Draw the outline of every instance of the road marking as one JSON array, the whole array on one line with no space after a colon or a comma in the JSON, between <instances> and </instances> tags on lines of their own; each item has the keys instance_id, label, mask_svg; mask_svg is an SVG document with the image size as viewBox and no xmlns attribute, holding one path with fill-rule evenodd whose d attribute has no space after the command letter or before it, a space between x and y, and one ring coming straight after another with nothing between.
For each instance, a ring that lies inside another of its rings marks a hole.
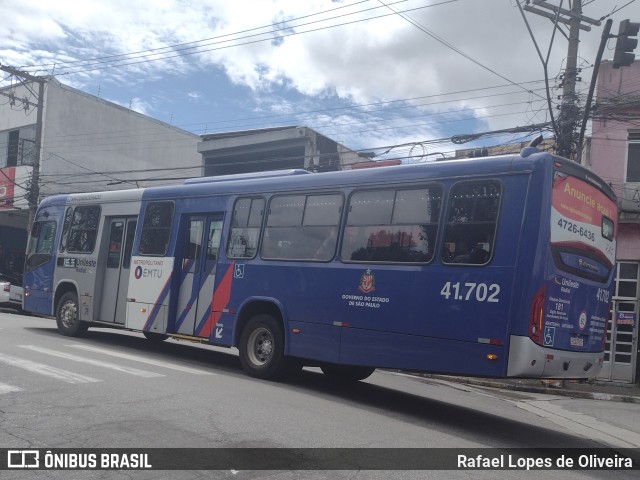
<instances>
[{"instance_id":1,"label":"road marking","mask_svg":"<svg viewBox=\"0 0 640 480\"><path fill-rule=\"evenodd\" d=\"M72 372L60 369L43 364L0 353L0 362L35 373L57 379L69 383L92 383L102 381L97 379Z\"/></svg>"},{"instance_id":2,"label":"road marking","mask_svg":"<svg viewBox=\"0 0 640 480\"><path fill-rule=\"evenodd\" d=\"M19 388L14 386L2 383L0 383L0 394L2 394L21 391L22 389Z\"/></svg>"},{"instance_id":3,"label":"road marking","mask_svg":"<svg viewBox=\"0 0 640 480\"><path fill-rule=\"evenodd\" d=\"M87 345L77 344L66 345L66 346L94 352L106 355L114 356L120 358L170 369L176 370L197 375L218 375L215 373L204 370L189 367L185 367L171 363L158 360L155 360L140 356L128 354L120 352Z\"/></svg>"},{"instance_id":4,"label":"road marking","mask_svg":"<svg viewBox=\"0 0 640 480\"><path fill-rule=\"evenodd\" d=\"M534 401L517 401L513 402L518 407L525 410L547 419L565 428L588 438L593 439L611 446L621 448L640 448L640 434L618 427L603 422L585 414L574 412L553 404L546 400L536 400Z\"/></svg>"},{"instance_id":5,"label":"road marking","mask_svg":"<svg viewBox=\"0 0 640 480\"><path fill-rule=\"evenodd\" d=\"M28 349L29 350L50 355L72 361L104 368L110 369L129 374L146 378L164 377L165 375L153 372L137 369L116 364L78 356L58 351L48 349L31 345L21 345L20 348Z\"/></svg>"}]
</instances>

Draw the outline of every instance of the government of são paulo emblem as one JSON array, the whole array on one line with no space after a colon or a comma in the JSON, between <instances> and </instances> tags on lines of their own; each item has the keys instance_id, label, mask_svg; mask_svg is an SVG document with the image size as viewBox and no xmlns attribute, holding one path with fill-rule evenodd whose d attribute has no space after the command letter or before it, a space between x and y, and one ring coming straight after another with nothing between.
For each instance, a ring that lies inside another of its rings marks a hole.
<instances>
[{"instance_id":1,"label":"government of s\u00e3o paulo emblem","mask_svg":"<svg viewBox=\"0 0 640 480\"><path fill-rule=\"evenodd\" d=\"M364 272L363 272L360 278L360 283L357 289L366 294L373 292L375 289L375 279L374 275L370 269L368 269Z\"/></svg>"}]
</instances>

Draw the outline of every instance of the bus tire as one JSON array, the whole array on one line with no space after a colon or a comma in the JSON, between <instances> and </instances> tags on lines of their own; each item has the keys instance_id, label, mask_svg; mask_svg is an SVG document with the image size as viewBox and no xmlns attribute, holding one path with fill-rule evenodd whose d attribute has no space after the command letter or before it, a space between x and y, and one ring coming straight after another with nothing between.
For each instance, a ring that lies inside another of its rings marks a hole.
<instances>
[{"instance_id":1,"label":"bus tire","mask_svg":"<svg viewBox=\"0 0 640 480\"><path fill-rule=\"evenodd\" d=\"M69 291L62 295L56 307L56 321L58 330L62 335L74 337L84 335L89 327L89 323L79 320L79 306L77 294L73 291Z\"/></svg>"},{"instance_id":2,"label":"bus tire","mask_svg":"<svg viewBox=\"0 0 640 480\"><path fill-rule=\"evenodd\" d=\"M372 375L376 368L371 367L342 365L325 365L320 368L324 374L332 380L343 383L348 383L363 380Z\"/></svg>"},{"instance_id":3,"label":"bus tire","mask_svg":"<svg viewBox=\"0 0 640 480\"><path fill-rule=\"evenodd\" d=\"M143 335L149 340L153 342L161 342L169 338L169 336L170 335L153 332L143 331Z\"/></svg>"},{"instance_id":4,"label":"bus tire","mask_svg":"<svg viewBox=\"0 0 640 480\"><path fill-rule=\"evenodd\" d=\"M249 375L253 377L268 380L280 380L291 376L300 371L302 366L295 360L284 355L284 335L278 322L269 314L259 314L250 319L241 334L239 346L239 357L242 368Z\"/></svg>"}]
</instances>

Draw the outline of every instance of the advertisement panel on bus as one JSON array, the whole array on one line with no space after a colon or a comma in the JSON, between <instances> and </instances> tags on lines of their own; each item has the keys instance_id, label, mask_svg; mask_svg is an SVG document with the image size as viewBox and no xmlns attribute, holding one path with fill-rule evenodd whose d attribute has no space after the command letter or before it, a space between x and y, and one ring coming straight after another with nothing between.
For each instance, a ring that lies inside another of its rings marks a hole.
<instances>
[{"instance_id":1,"label":"advertisement panel on bus","mask_svg":"<svg viewBox=\"0 0 640 480\"><path fill-rule=\"evenodd\" d=\"M551 248L555 271L547 280L539 306L544 305L540 317L544 318L544 325L540 332L540 343L547 347L578 351L601 351L606 333L606 324L609 311L611 274L615 264L617 220L617 207L615 202L603 192L585 180L567 174L561 171L555 171L552 190L550 237Z\"/></svg>"}]
</instances>

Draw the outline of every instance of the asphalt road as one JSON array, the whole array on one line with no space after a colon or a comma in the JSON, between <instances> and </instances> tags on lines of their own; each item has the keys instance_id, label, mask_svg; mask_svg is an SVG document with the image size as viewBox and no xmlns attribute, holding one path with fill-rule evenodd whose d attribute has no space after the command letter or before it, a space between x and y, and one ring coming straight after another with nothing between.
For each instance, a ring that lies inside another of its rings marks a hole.
<instances>
[{"instance_id":1,"label":"asphalt road","mask_svg":"<svg viewBox=\"0 0 640 480\"><path fill-rule=\"evenodd\" d=\"M388 372L376 372L369 380L347 387L333 384L315 369L306 370L295 382L278 383L255 380L243 374L235 351L172 340L156 345L138 334L106 329L90 330L85 338L70 338L59 335L52 320L0 312L0 448L428 448L567 448L586 449L603 446L640 448L640 406L499 391ZM637 472L553 470L523 471L292 471L246 471L236 470L164 472L62 471L0 472L0 478L445 478L565 478L569 479L636 478Z\"/></svg>"}]
</instances>

